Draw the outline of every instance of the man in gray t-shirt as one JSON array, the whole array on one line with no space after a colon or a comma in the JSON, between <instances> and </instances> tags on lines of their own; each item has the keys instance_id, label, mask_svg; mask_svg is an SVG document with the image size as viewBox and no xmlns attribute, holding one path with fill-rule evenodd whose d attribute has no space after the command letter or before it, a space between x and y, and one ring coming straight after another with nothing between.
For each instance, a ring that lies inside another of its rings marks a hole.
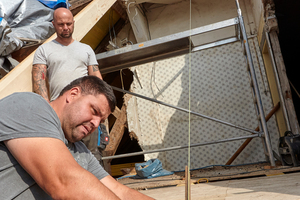
<instances>
[{"instance_id":1,"label":"man in gray t-shirt","mask_svg":"<svg viewBox=\"0 0 300 200\"><path fill-rule=\"evenodd\" d=\"M152 199L119 183L104 171L95 158L80 140L85 137L98 127L99 123L105 120L114 109L116 101L112 89L102 80L94 76L85 76L74 81L64 88L59 97L49 104L40 96L33 93L15 93L0 100L0 199L88 199Z\"/></svg>"}]
</instances>

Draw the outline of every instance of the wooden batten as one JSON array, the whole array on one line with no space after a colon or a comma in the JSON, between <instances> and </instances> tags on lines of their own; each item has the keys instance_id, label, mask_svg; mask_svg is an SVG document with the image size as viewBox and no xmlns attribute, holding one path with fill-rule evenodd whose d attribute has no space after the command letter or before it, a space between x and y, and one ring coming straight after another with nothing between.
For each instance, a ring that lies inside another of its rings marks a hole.
<instances>
[{"instance_id":1,"label":"wooden batten","mask_svg":"<svg viewBox=\"0 0 300 200\"><path fill-rule=\"evenodd\" d=\"M33 59L35 51L28 56L18 65L4 77L0 81L0 99L15 92L32 92L32 79L31 72ZM74 17L75 23L75 27L73 35L73 39L80 41L90 30L101 18L117 0L108 0L104 1L100 0L94 0L82 10ZM45 43L50 41L56 38L56 34L55 34L45 41Z\"/></svg>"},{"instance_id":2,"label":"wooden batten","mask_svg":"<svg viewBox=\"0 0 300 200\"><path fill-rule=\"evenodd\" d=\"M124 102L123 106L122 107L120 111L118 108L116 112L113 112L118 115L116 121L113 126L113 127L110 132L110 139L109 143L106 148L103 154L104 157L109 156L114 156L120 143L124 134L125 127L127 122L126 107L127 109L127 102ZM103 160L104 169L111 174L111 168L110 166L111 160Z\"/></svg>"}]
</instances>

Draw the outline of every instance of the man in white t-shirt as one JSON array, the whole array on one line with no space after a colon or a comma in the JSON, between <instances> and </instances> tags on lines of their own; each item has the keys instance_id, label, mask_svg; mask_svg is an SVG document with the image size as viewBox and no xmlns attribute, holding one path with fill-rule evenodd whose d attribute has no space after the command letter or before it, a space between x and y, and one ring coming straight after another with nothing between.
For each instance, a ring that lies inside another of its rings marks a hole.
<instances>
[{"instance_id":1,"label":"man in white t-shirt","mask_svg":"<svg viewBox=\"0 0 300 200\"><path fill-rule=\"evenodd\" d=\"M93 49L88 45L79 42L73 39L72 35L74 28L74 20L71 11L65 8L57 8L53 14L53 20L52 22L57 35L56 39L42 45L37 49L34 56L32 72L33 88L34 92L41 95L46 101L50 102L56 99L59 95L62 89L72 81L80 77L91 75L98 76L101 80L102 77L98 67L98 63ZM97 147L98 135L98 129L93 133L83 141L96 157L99 161L101 157ZM91 138L97 138L92 140Z\"/></svg>"}]
</instances>

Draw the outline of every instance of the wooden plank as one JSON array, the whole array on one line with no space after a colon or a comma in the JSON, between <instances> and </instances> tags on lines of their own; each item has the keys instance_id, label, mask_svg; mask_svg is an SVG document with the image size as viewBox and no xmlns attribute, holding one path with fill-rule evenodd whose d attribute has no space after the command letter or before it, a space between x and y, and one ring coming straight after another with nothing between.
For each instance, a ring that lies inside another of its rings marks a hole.
<instances>
[{"instance_id":1,"label":"wooden plank","mask_svg":"<svg viewBox=\"0 0 300 200\"><path fill-rule=\"evenodd\" d=\"M191 183L195 184L198 183L210 182L223 181L237 179L255 177L276 175L284 173L300 172L300 167L296 167L278 166L274 168L268 169L268 163L262 163L258 164L247 165L237 166L217 166L195 170L190 171ZM181 185L185 185L185 172L177 172L172 175L159 177L150 179L138 179L124 178L117 180L121 183L127 186L136 190L152 189L154 188Z\"/></svg>"},{"instance_id":2,"label":"wooden plank","mask_svg":"<svg viewBox=\"0 0 300 200\"><path fill-rule=\"evenodd\" d=\"M124 102L122 107L114 124L113 127L110 132L110 138L109 143L106 147L106 148L103 152L103 157L110 156L114 155L120 143L123 136L126 125L127 119L126 110L128 101L124 100L126 102ZM111 159L107 160L103 160L104 169L110 174L112 173L110 165L111 161ZM115 113L116 114L118 111Z\"/></svg>"},{"instance_id":3,"label":"wooden plank","mask_svg":"<svg viewBox=\"0 0 300 200\"><path fill-rule=\"evenodd\" d=\"M95 50L100 42L101 42L106 35L109 34L109 27L114 26L114 25L120 18L120 17L112 8L108 10L102 17L93 27L82 39L81 42L89 45L93 49Z\"/></svg>"},{"instance_id":4,"label":"wooden plank","mask_svg":"<svg viewBox=\"0 0 300 200\"><path fill-rule=\"evenodd\" d=\"M121 112L121 111L116 105L114 112L111 114L116 118L118 118L120 116Z\"/></svg>"},{"instance_id":5,"label":"wooden plank","mask_svg":"<svg viewBox=\"0 0 300 200\"><path fill-rule=\"evenodd\" d=\"M196 200L241 200L241 199L246 200L254 199L273 200L287 199L290 200L299 200L300 198L299 188L300 180L300 173L295 173L291 174L287 174L269 177L260 177L248 179L235 180L209 183L201 184L196 184L191 186L191 199ZM184 187L167 187L155 189L145 190L139 191L157 200L166 200L164 199L180 200L184 199Z\"/></svg>"},{"instance_id":6,"label":"wooden plank","mask_svg":"<svg viewBox=\"0 0 300 200\"><path fill-rule=\"evenodd\" d=\"M110 133L110 140L105 150L105 154L106 156L110 156L114 155L123 136L125 127L125 123L127 122L126 110L126 106L124 104L121 109L121 113L117 119ZM107 161L111 162L111 160L109 160Z\"/></svg>"},{"instance_id":7,"label":"wooden plank","mask_svg":"<svg viewBox=\"0 0 300 200\"><path fill-rule=\"evenodd\" d=\"M88 5L92 0L80 0L78 1L74 0L69 0L69 2L71 5L70 9L73 15L74 16L81 11L84 7Z\"/></svg>"},{"instance_id":8,"label":"wooden plank","mask_svg":"<svg viewBox=\"0 0 300 200\"><path fill-rule=\"evenodd\" d=\"M299 126L294 106L292 98L292 95L290 87L282 54L278 37L278 23L275 14L275 7L274 0L265 0L261 3L263 3L264 10L266 22L266 29L269 33L270 41L272 48L273 54L275 61L278 74L280 82L280 88L282 92L285 103L285 105L287 112L289 123L291 127L291 131L295 134L300 134Z\"/></svg>"},{"instance_id":9,"label":"wooden plank","mask_svg":"<svg viewBox=\"0 0 300 200\"><path fill-rule=\"evenodd\" d=\"M114 176L120 176L124 175L122 171L120 170L124 169L128 169L135 168L135 163L127 163L123 164L111 165L111 175Z\"/></svg>"},{"instance_id":10,"label":"wooden plank","mask_svg":"<svg viewBox=\"0 0 300 200\"><path fill-rule=\"evenodd\" d=\"M227 162L225 165L231 165L231 164L236 158L245 148L250 142L251 142L252 138L249 138L245 140L245 141L234 154ZM266 122L268 122L268 121L279 108L280 106L280 102L278 102L274 107L268 114L265 118ZM255 131L259 131L259 127L258 126L255 130Z\"/></svg>"},{"instance_id":11,"label":"wooden plank","mask_svg":"<svg viewBox=\"0 0 300 200\"><path fill-rule=\"evenodd\" d=\"M36 45L28 47L24 47L18 50L11 53L11 56L19 62L21 62L30 54L37 49L40 45L41 44L36 44Z\"/></svg>"},{"instance_id":12,"label":"wooden plank","mask_svg":"<svg viewBox=\"0 0 300 200\"><path fill-rule=\"evenodd\" d=\"M32 81L31 72L33 59L35 50L27 57L9 73L4 77L0 81L0 99L6 96L15 92L19 92L32 91ZM117 0L108 0L104 1L100 0L94 0L77 14L74 18L75 22L75 26L73 36L74 39L80 41L97 22L107 11L115 2ZM56 33L49 38L45 43L50 41L56 38Z\"/></svg>"},{"instance_id":13,"label":"wooden plank","mask_svg":"<svg viewBox=\"0 0 300 200\"><path fill-rule=\"evenodd\" d=\"M280 81L281 88L284 100L285 100L285 104L291 128L291 131L295 134L300 134L298 121L297 118L292 98L292 95L287 75L286 74L286 70L283 59L278 38L276 31L272 30L269 34L273 52Z\"/></svg>"},{"instance_id":14,"label":"wooden plank","mask_svg":"<svg viewBox=\"0 0 300 200\"><path fill-rule=\"evenodd\" d=\"M174 186L181 185L185 185L185 182L184 175L181 176L181 173L179 176L177 173L172 175L159 177L148 179L142 179L122 178L117 181L133 189L137 190L141 190L154 188L163 187Z\"/></svg>"}]
</instances>

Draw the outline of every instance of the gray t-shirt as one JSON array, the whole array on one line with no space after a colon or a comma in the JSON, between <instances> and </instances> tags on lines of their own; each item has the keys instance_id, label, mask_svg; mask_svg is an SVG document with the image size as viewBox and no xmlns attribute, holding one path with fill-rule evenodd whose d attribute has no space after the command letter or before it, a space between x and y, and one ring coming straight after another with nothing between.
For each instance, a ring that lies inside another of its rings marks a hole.
<instances>
[{"instance_id":1,"label":"gray t-shirt","mask_svg":"<svg viewBox=\"0 0 300 200\"><path fill-rule=\"evenodd\" d=\"M72 81L78 78L88 75L88 66L93 65L98 65L95 54L90 46L76 41L67 46L61 44L55 40L51 41L42 45L36 50L33 61L33 65L36 64L43 64L47 66L47 75L49 80L50 102L58 97L62 89Z\"/></svg>"},{"instance_id":2,"label":"gray t-shirt","mask_svg":"<svg viewBox=\"0 0 300 200\"><path fill-rule=\"evenodd\" d=\"M35 182L25 170L18 163L6 147L3 141L16 138L31 137L47 137L56 138L64 142L79 165L92 173L100 180L108 175L108 174L102 167L97 160L82 142L69 143L64 136L59 119L55 112L52 108L41 96L34 93L26 92L22 93L15 93L0 100L0 200L9 199L51 199Z\"/></svg>"}]
</instances>

